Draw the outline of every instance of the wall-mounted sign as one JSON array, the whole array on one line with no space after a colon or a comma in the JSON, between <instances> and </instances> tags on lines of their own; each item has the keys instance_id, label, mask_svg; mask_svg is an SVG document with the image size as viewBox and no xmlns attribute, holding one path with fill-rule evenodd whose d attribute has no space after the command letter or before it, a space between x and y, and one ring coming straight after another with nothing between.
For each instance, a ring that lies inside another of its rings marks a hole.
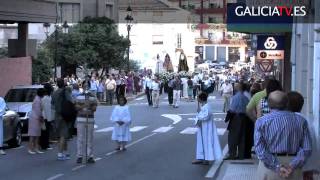
<instances>
[{"instance_id":1,"label":"wall-mounted sign","mask_svg":"<svg viewBox=\"0 0 320 180\"><path fill-rule=\"evenodd\" d=\"M256 63L257 68L259 68L259 70L265 73L267 72L271 72L273 69L274 65L274 61L269 59L264 59L266 60L257 60Z\"/></svg>"},{"instance_id":2,"label":"wall-mounted sign","mask_svg":"<svg viewBox=\"0 0 320 180\"><path fill-rule=\"evenodd\" d=\"M284 37L282 36L263 35L260 35L258 36L257 45L257 59L267 59L280 60L284 59Z\"/></svg>"}]
</instances>

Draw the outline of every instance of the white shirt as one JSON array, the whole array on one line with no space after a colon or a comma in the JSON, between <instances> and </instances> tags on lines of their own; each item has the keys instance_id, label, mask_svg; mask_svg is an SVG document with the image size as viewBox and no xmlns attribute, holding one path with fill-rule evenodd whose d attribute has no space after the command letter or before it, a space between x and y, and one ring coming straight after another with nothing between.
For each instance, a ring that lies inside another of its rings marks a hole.
<instances>
[{"instance_id":1,"label":"white shirt","mask_svg":"<svg viewBox=\"0 0 320 180\"><path fill-rule=\"evenodd\" d=\"M147 77L145 80L144 88L146 89L146 87L151 88L152 88L152 80L151 79Z\"/></svg>"},{"instance_id":2,"label":"white shirt","mask_svg":"<svg viewBox=\"0 0 320 180\"><path fill-rule=\"evenodd\" d=\"M51 100L52 100L51 96L45 95L47 96L45 96L41 99L42 113L43 118L47 120L49 122L53 121L52 114Z\"/></svg>"},{"instance_id":3,"label":"white shirt","mask_svg":"<svg viewBox=\"0 0 320 180\"><path fill-rule=\"evenodd\" d=\"M233 90L233 86L229 83L228 85L225 83L224 83L221 88L222 93L225 94L232 94Z\"/></svg>"},{"instance_id":4,"label":"white shirt","mask_svg":"<svg viewBox=\"0 0 320 180\"><path fill-rule=\"evenodd\" d=\"M0 117L4 115L5 113L6 105L5 101L1 96L0 99Z\"/></svg>"},{"instance_id":5,"label":"white shirt","mask_svg":"<svg viewBox=\"0 0 320 180\"><path fill-rule=\"evenodd\" d=\"M160 84L154 81L153 80L151 89L154 90L160 90Z\"/></svg>"},{"instance_id":6,"label":"white shirt","mask_svg":"<svg viewBox=\"0 0 320 180\"><path fill-rule=\"evenodd\" d=\"M108 79L107 78L105 85L107 90L113 90L117 87L115 86L117 85L115 80L113 78L112 80Z\"/></svg>"}]
</instances>

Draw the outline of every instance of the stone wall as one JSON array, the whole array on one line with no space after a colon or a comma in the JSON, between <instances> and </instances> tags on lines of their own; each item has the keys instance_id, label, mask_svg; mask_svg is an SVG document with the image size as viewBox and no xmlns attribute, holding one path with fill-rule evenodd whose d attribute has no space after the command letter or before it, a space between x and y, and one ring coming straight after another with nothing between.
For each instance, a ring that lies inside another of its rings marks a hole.
<instances>
[{"instance_id":1,"label":"stone wall","mask_svg":"<svg viewBox=\"0 0 320 180\"><path fill-rule=\"evenodd\" d=\"M32 61L31 57L21 57L19 58L14 58L0 59L0 85L1 83L0 90L0 97L4 97L7 92L12 86L21 85L31 85L32 83Z\"/></svg>"}]
</instances>

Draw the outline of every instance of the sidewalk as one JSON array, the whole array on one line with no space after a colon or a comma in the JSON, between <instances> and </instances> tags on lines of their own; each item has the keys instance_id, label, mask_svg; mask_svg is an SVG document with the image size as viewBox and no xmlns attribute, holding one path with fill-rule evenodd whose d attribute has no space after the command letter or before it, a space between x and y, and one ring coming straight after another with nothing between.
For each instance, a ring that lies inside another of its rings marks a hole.
<instances>
[{"instance_id":1,"label":"sidewalk","mask_svg":"<svg viewBox=\"0 0 320 180\"><path fill-rule=\"evenodd\" d=\"M146 94L144 92L140 92L135 95L131 94L131 95L126 96L128 102L132 101L133 100ZM105 101L102 102L101 101L99 105L104 106L106 106L107 105Z\"/></svg>"},{"instance_id":2,"label":"sidewalk","mask_svg":"<svg viewBox=\"0 0 320 180\"><path fill-rule=\"evenodd\" d=\"M219 180L256 180L256 178L255 177L258 165L258 161L255 156L253 159L243 160L225 160L221 166L218 174L216 179Z\"/></svg>"},{"instance_id":3,"label":"sidewalk","mask_svg":"<svg viewBox=\"0 0 320 180\"><path fill-rule=\"evenodd\" d=\"M223 162L216 177L217 180L257 180L255 176L257 171L258 163L259 162L255 155L254 157L253 155L253 159L243 160L227 160ZM320 180L320 176L318 175L314 175L314 180Z\"/></svg>"}]
</instances>

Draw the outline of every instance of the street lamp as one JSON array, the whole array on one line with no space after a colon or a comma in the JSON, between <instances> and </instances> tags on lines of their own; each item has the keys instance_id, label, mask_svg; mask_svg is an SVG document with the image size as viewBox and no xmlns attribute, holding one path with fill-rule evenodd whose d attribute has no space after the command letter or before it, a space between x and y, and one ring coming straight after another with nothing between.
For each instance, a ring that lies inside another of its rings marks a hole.
<instances>
[{"instance_id":1,"label":"street lamp","mask_svg":"<svg viewBox=\"0 0 320 180\"><path fill-rule=\"evenodd\" d=\"M133 21L134 20L132 16L132 10L130 6L128 6L127 9L127 16L125 18L127 29L128 36L127 37L129 42L127 52L127 64L128 68L127 66L128 74L130 70L130 44L131 46L130 39L130 33Z\"/></svg>"},{"instance_id":2,"label":"street lamp","mask_svg":"<svg viewBox=\"0 0 320 180\"><path fill-rule=\"evenodd\" d=\"M67 21L65 21L62 26L62 30L63 34L67 34L69 30L69 24L68 26Z\"/></svg>"},{"instance_id":3,"label":"street lamp","mask_svg":"<svg viewBox=\"0 0 320 180\"><path fill-rule=\"evenodd\" d=\"M43 25L44 31L46 35L47 39L48 38L50 30L50 23L44 23Z\"/></svg>"},{"instance_id":4,"label":"street lamp","mask_svg":"<svg viewBox=\"0 0 320 180\"><path fill-rule=\"evenodd\" d=\"M55 26L55 48L54 63L54 79L55 83L57 79L57 67L58 45L58 39L59 29L61 28L57 23ZM62 32L63 34L67 34L69 30L69 24L68 26L67 21L65 21L62 26Z\"/></svg>"}]
</instances>

